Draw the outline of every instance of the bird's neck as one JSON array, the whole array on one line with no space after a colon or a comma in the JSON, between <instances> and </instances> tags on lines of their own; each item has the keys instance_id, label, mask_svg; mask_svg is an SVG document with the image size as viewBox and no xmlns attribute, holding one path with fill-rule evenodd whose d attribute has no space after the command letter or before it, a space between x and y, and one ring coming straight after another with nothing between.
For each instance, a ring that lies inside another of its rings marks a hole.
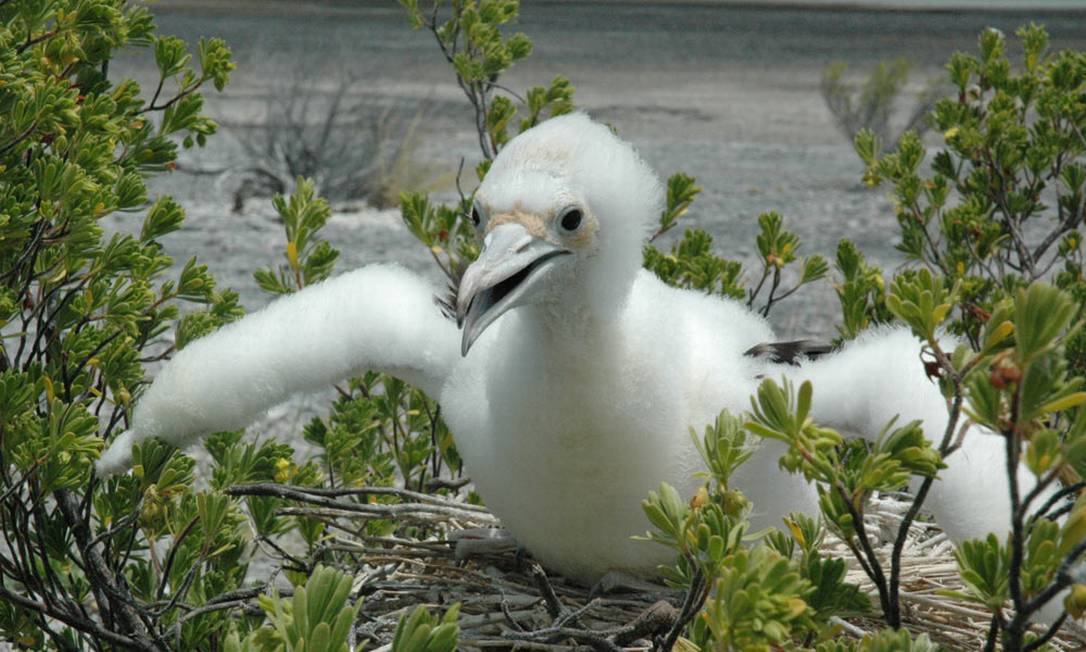
<instances>
[{"instance_id":1,"label":"bird's neck","mask_svg":"<svg viewBox=\"0 0 1086 652\"><path fill-rule=\"evenodd\" d=\"M628 290L615 288L609 296L598 297L591 287L567 288L560 301L549 301L524 307L523 317L528 334L546 346L546 350L554 352L565 350L575 353L588 349L599 351L607 343L614 324L621 316Z\"/></svg>"}]
</instances>

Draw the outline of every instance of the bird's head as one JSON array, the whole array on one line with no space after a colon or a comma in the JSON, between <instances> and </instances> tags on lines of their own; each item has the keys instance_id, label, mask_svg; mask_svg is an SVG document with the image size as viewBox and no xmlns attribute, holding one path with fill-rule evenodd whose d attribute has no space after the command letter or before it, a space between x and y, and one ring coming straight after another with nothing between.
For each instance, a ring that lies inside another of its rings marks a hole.
<instances>
[{"instance_id":1,"label":"bird's head","mask_svg":"<svg viewBox=\"0 0 1086 652\"><path fill-rule=\"evenodd\" d=\"M553 118L515 137L497 156L475 196L472 215L482 247L480 257L465 271L457 294L456 314L463 331L461 348L463 356L485 329L510 309L531 304L552 304L559 312L588 310L600 316L613 315L624 302L641 263L643 242L660 208L663 192L656 176L629 144L616 137L610 129L579 113Z\"/></svg>"}]
</instances>

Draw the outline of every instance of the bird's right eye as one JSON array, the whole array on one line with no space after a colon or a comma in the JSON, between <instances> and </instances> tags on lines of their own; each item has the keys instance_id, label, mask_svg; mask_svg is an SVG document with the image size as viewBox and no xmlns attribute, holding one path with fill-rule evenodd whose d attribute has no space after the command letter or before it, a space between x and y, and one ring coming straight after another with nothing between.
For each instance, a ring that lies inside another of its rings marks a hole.
<instances>
[{"instance_id":1,"label":"bird's right eye","mask_svg":"<svg viewBox=\"0 0 1086 652\"><path fill-rule=\"evenodd\" d=\"M570 208L562 216L560 220L560 224L565 231L570 232L574 231L581 225L583 216L582 211L576 208Z\"/></svg>"},{"instance_id":2,"label":"bird's right eye","mask_svg":"<svg viewBox=\"0 0 1086 652\"><path fill-rule=\"evenodd\" d=\"M476 206L472 206L471 217L473 223L477 228L481 222L481 217L478 209Z\"/></svg>"}]
</instances>

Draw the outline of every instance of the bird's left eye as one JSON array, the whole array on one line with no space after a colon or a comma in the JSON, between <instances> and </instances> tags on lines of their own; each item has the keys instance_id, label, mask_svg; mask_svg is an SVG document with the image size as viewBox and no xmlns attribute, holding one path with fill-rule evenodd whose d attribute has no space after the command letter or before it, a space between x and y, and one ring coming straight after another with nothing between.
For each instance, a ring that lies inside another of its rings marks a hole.
<instances>
[{"instance_id":1,"label":"bird's left eye","mask_svg":"<svg viewBox=\"0 0 1086 652\"><path fill-rule=\"evenodd\" d=\"M567 231L574 231L581 225L583 217L582 211L575 208L573 208L566 211L562 216L560 222L563 229Z\"/></svg>"}]
</instances>

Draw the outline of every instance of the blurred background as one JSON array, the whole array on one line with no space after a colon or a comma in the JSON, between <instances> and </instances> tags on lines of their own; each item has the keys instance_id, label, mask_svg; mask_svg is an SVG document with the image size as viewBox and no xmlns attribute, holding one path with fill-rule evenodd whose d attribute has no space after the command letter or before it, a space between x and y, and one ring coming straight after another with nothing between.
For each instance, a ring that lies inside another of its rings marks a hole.
<instances>
[{"instance_id":1,"label":"blurred background","mask_svg":"<svg viewBox=\"0 0 1086 652\"><path fill-rule=\"evenodd\" d=\"M839 238L852 238L874 263L889 269L899 265L892 208L883 189L867 190L860 181L863 168L846 135L867 120L891 142L906 125L920 126L923 109L946 88L942 66L955 50L975 51L978 32L989 25L1010 34L1032 20L1048 27L1054 48L1086 48L1086 1L922 0L734 2L525 1L516 26L534 41L534 54L500 81L518 93L562 73L576 86L575 105L613 126L636 146L662 177L681 170L695 176L704 190L685 219L710 231L720 254L752 261L757 214L775 208L804 241L800 254L821 253L831 260ZM440 198L455 198L456 170L464 158L463 189L470 192L479 155L471 110L429 32L409 28L403 9L396 2L312 2L277 0L165 0L150 5L163 32L194 42L200 37L223 36L239 63L225 94L208 93L208 113L219 122L224 135L182 155L179 169L157 181L156 191L173 193L189 213L184 232L166 242L179 263L195 253L222 282L239 290L250 311L270 300L251 279L252 268L282 262L282 234L268 199L272 192L289 191L296 173L315 176L337 211L324 233L341 252L340 272L370 262L397 261L441 281L428 252L401 226L395 200L401 190L425 190ZM822 282L805 289L773 311L779 336L831 338L838 305L830 282ZM149 90L157 79L152 53L136 51L115 64L117 73L136 77ZM866 85L878 98L872 115L858 115ZM135 228L139 221L129 219L115 228Z\"/></svg>"}]
</instances>

